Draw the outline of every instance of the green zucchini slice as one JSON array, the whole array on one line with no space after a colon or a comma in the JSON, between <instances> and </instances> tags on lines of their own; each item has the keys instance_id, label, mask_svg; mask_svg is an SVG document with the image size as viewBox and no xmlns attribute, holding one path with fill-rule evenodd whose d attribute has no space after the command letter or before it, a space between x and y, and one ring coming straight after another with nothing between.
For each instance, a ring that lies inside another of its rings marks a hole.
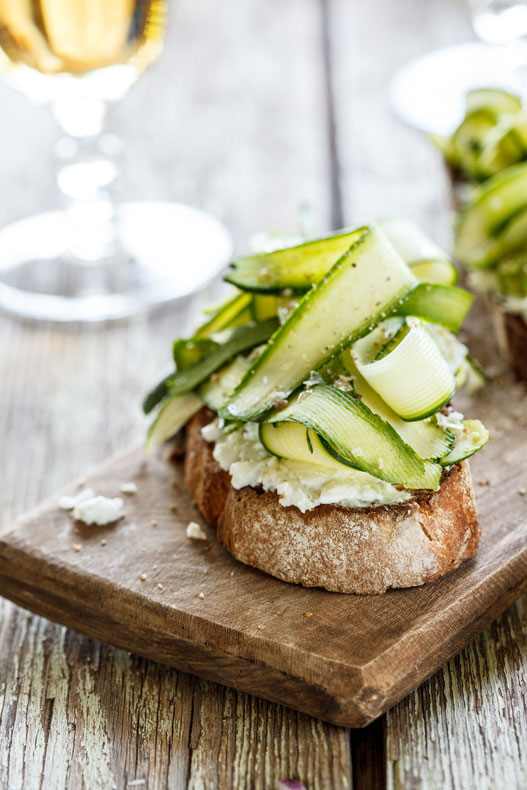
<instances>
[{"instance_id":1,"label":"green zucchini slice","mask_svg":"<svg viewBox=\"0 0 527 790\"><path fill-rule=\"evenodd\" d=\"M250 308L251 299L250 295L243 293L236 293L233 297L229 298L224 304L220 306L207 322L197 329L194 338L208 338L213 334L222 330L239 326L252 319Z\"/></svg>"},{"instance_id":2,"label":"green zucchini slice","mask_svg":"<svg viewBox=\"0 0 527 790\"><path fill-rule=\"evenodd\" d=\"M284 308L287 310L292 309L295 303L293 299L289 297L282 297L271 295L255 293L252 298L251 309L254 320L258 321L262 321L278 315L280 309Z\"/></svg>"},{"instance_id":3,"label":"green zucchini slice","mask_svg":"<svg viewBox=\"0 0 527 790\"><path fill-rule=\"evenodd\" d=\"M146 453L151 454L153 450L177 434L182 427L187 423L189 419L203 407L203 402L195 393L188 393L187 394L174 397L167 397L163 403L155 419L148 430L146 444Z\"/></svg>"},{"instance_id":4,"label":"green zucchini slice","mask_svg":"<svg viewBox=\"0 0 527 790\"><path fill-rule=\"evenodd\" d=\"M452 136L452 145L454 153L454 159L465 172L472 176L477 177L479 173L479 157L483 148L486 135L492 130L496 123L496 114L486 107L481 107L467 115Z\"/></svg>"},{"instance_id":5,"label":"green zucchini slice","mask_svg":"<svg viewBox=\"0 0 527 790\"><path fill-rule=\"evenodd\" d=\"M301 461L341 470L349 465L341 462L325 449L316 433L302 424L293 422L283 422L281 423L261 423L259 427L259 437L262 444L270 453L280 458Z\"/></svg>"},{"instance_id":6,"label":"green zucchini slice","mask_svg":"<svg viewBox=\"0 0 527 790\"><path fill-rule=\"evenodd\" d=\"M442 260L422 260L409 264L413 273L420 282L452 286L456 284L459 278L459 273L454 263L447 259Z\"/></svg>"},{"instance_id":7,"label":"green zucchini slice","mask_svg":"<svg viewBox=\"0 0 527 790\"><path fill-rule=\"evenodd\" d=\"M453 286L446 286L437 284L421 283L413 290L392 309L392 314L404 316L415 316L432 323L440 324L454 333L458 332L474 300L474 296L463 289Z\"/></svg>"},{"instance_id":8,"label":"green zucchini slice","mask_svg":"<svg viewBox=\"0 0 527 790\"><path fill-rule=\"evenodd\" d=\"M316 287L306 294L284 324L278 329L220 413L224 419L256 420L271 409L276 401L285 399L308 377L311 371L319 368L368 331L414 287L417 281L403 261L380 231L372 228L364 232L360 239L342 257Z\"/></svg>"},{"instance_id":9,"label":"green zucchini slice","mask_svg":"<svg viewBox=\"0 0 527 790\"><path fill-rule=\"evenodd\" d=\"M514 113L520 111L522 106L521 98L517 95L509 92L503 89L491 87L475 88L467 92L466 99L466 113L470 114L480 109L485 108L497 115L507 113Z\"/></svg>"},{"instance_id":10,"label":"green zucchini slice","mask_svg":"<svg viewBox=\"0 0 527 790\"><path fill-rule=\"evenodd\" d=\"M461 261L479 265L476 260L479 256L476 251L493 236L497 236L510 220L527 205L527 161L509 168L488 180L476 190L475 197L459 217L456 230L455 249L456 255Z\"/></svg>"},{"instance_id":11,"label":"green zucchini slice","mask_svg":"<svg viewBox=\"0 0 527 790\"><path fill-rule=\"evenodd\" d=\"M240 327L233 330L229 339L224 343L220 345L192 366L176 372L171 381L169 391L170 396L179 395L192 391L235 356L242 352L250 349L266 341L277 326L277 320L272 318L264 322Z\"/></svg>"},{"instance_id":12,"label":"green zucchini slice","mask_svg":"<svg viewBox=\"0 0 527 790\"><path fill-rule=\"evenodd\" d=\"M494 175L526 158L527 154L521 135L515 124L510 122L502 123L495 126L485 137L483 149L478 160L478 169L480 177L487 178Z\"/></svg>"},{"instance_id":13,"label":"green zucchini slice","mask_svg":"<svg viewBox=\"0 0 527 790\"><path fill-rule=\"evenodd\" d=\"M294 293L303 293L313 284L318 282L331 269L334 264L364 233L365 227L354 230L341 231L337 234L314 240L298 245L266 253L255 254L234 260L230 265L230 272L224 279L245 291L268 294L283 294L284 290Z\"/></svg>"},{"instance_id":14,"label":"green zucchini slice","mask_svg":"<svg viewBox=\"0 0 527 790\"><path fill-rule=\"evenodd\" d=\"M199 395L207 406L214 411L218 411L228 399L238 385L251 364L247 358L242 356L238 356L222 369L213 374L209 379L202 384L198 390Z\"/></svg>"},{"instance_id":15,"label":"green zucchini slice","mask_svg":"<svg viewBox=\"0 0 527 790\"><path fill-rule=\"evenodd\" d=\"M366 381L403 420L411 421L423 419L435 413L451 399L456 387L455 380L436 343L423 326L416 320L402 327L372 363L362 364L356 360L358 369Z\"/></svg>"},{"instance_id":16,"label":"green zucchini slice","mask_svg":"<svg viewBox=\"0 0 527 790\"><path fill-rule=\"evenodd\" d=\"M173 371L160 381L145 397L142 404L144 414L148 415L163 399L167 394L171 383L175 375L175 371Z\"/></svg>"},{"instance_id":17,"label":"green zucchini slice","mask_svg":"<svg viewBox=\"0 0 527 790\"><path fill-rule=\"evenodd\" d=\"M440 459L441 466L450 466L468 458L474 454L485 445L489 437L489 432L479 420L463 420L464 431L455 431L455 441L454 446L449 454Z\"/></svg>"},{"instance_id":18,"label":"green zucchini slice","mask_svg":"<svg viewBox=\"0 0 527 790\"><path fill-rule=\"evenodd\" d=\"M507 223L494 236L490 236L487 240L473 251L464 261L469 267L484 269L495 266L497 262L505 256L509 255L517 250L525 250L527 243L527 174L526 177L526 206L511 217Z\"/></svg>"},{"instance_id":19,"label":"green zucchini slice","mask_svg":"<svg viewBox=\"0 0 527 790\"><path fill-rule=\"evenodd\" d=\"M158 383L148 394L143 401L143 411L148 414L167 396L181 395L195 389L236 355L253 347L265 342L276 328L278 323L276 319L270 319L264 322L240 327L233 330L228 340L224 344L214 346L210 352L186 368L172 372Z\"/></svg>"},{"instance_id":20,"label":"green zucchini slice","mask_svg":"<svg viewBox=\"0 0 527 790\"><path fill-rule=\"evenodd\" d=\"M297 423L318 434L323 448L339 462L366 472L386 482L402 485L411 489L438 489L441 472L440 465L421 460L412 448L406 444L391 426L368 408L360 399L329 385L317 384L312 390L301 393L284 409L270 416L265 423L271 427L263 429L264 441L267 447L273 447L272 424Z\"/></svg>"},{"instance_id":21,"label":"green zucchini slice","mask_svg":"<svg viewBox=\"0 0 527 790\"><path fill-rule=\"evenodd\" d=\"M497 271L499 289L501 294L505 296L511 296L519 298L523 298L527 297L527 249L526 251L510 258L506 258L499 263ZM526 249L527 247L527 238L526 240Z\"/></svg>"},{"instance_id":22,"label":"green zucchini slice","mask_svg":"<svg viewBox=\"0 0 527 790\"><path fill-rule=\"evenodd\" d=\"M343 363L353 377L354 392L369 409L391 425L405 443L409 445L417 454L420 458L434 461L447 455L451 450L454 438L452 433L438 425L434 417L420 421L409 422L404 420L395 413L381 397L366 381L359 372L353 360L351 351L346 351L342 356Z\"/></svg>"},{"instance_id":23,"label":"green zucchini slice","mask_svg":"<svg viewBox=\"0 0 527 790\"><path fill-rule=\"evenodd\" d=\"M209 354L218 347L218 343L209 338L192 338L190 339L179 339L173 342L173 358L178 371L193 365L201 359Z\"/></svg>"}]
</instances>

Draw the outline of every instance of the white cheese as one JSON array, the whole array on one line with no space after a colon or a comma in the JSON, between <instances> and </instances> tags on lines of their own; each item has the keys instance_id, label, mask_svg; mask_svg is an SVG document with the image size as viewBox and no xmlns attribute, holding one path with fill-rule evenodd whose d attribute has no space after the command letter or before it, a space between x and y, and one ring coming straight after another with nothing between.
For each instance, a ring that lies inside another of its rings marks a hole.
<instances>
[{"instance_id":1,"label":"white cheese","mask_svg":"<svg viewBox=\"0 0 527 790\"><path fill-rule=\"evenodd\" d=\"M436 417L437 423L441 428L461 431L465 430L462 421L464 417L462 413L455 411L451 411L446 415L440 412L438 412Z\"/></svg>"},{"instance_id":2,"label":"white cheese","mask_svg":"<svg viewBox=\"0 0 527 790\"><path fill-rule=\"evenodd\" d=\"M92 498L95 496L94 490L88 487L85 487L76 494L68 496L61 497L59 501L59 508L65 510L73 510L77 504Z\"/></svg>"},{"instance_id":3,"label":"white cheese","mask_svg":"<svg viewBox=\"0 0 527 790\"><path fill-rule=\"evenodd\" d=\"M73 511L74 518L83 522L88 525L93 524L101 526L112 523L120 519L123 515L123 500L120 498L109 498L102 496L93 496L93 497L77 504Z\"/></svg>"},{"instance_id":4,"label":"white cheese","mask_svg":"<svg viewBox=\"0 0 527 790\"><path fill-rule=\"evenodd\" d=\"M411 492L404 490L400 491L392 485L361 471L343 466L341 471L314 464L281 459L271 455L261 444L258 437L258 425L249 423L239 430L227 435L216 429L217 433L210 429L207 435L214 435L214 457L223 469L230 473L233 487L239 489L247 486L260 487L278 493L281 506L296 506L302 513L322 504L335 504L351 508L391 504L405 501L411 497Z\"/></svg>"},{"instance_id":5,"label":"white cheese","mask_svg":"<svg viewBox=\"0 0 527 790\"><path fill-rule=\"evenodd\" d=\"M121 485L120 490L121 492L129 495L133 495L137 493L138 489L136 484L133 482L128 482Z\"/></svg>"},{"instance_id":6,"label":"white cheese","mask_svg":"<svg viewBox=\"0 0 527 790\"><path fill-rule=\"evenodd\" d=\"M186 529L186 536L191 539L200 540L207 540L207 535L203 530L198 523L194 522L190 522Z\"/></svg>"}]
</instances>

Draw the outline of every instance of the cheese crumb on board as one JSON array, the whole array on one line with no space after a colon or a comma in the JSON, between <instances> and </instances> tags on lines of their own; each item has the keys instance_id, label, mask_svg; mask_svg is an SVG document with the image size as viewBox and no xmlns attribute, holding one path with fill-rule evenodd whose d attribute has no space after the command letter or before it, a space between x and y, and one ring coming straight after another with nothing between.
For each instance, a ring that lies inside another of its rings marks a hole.
<instances>
[{"instance_id":1,"label":"cheese crumb on board","mask_svg":"<svg viewBox=\"0 0 527 790\"><path fill-rule=\"evenodd\" d=\"M207 540L207 535L203 530L198 523L194 522L190 522L186 529L186 536L189 538L199 540Z\"/></svg>"},{"instance_id":2,"label":"cheese crumb on board","mask_svg":"<svg viewBox=\"0 0 527 790\"><path fill-rule=\"evenodd\" d=\"M133 482L128 482L121 485L120 490L121 492L129 495L133 495L137 493L138 489L136 484Z\"/></svg>"},{"instance_id":3,"label":"cheese crumb on board","mask_svg":"<svg viewBox=\"0 0 527 790\"><path fill-rule=\"evenodd\" d=\"M101 526L112 523L120 519L124 515L123 510L123 500L120 498L109 498L102 496L94 496L76 505L73 511L74 518L83 522L88 525L94 524Z\"/></svg>"},{"instance_id":4,"label":"cheese crumb on board","mask_svg":"<svg viewBox=\"0 0 527 790\"><path fill-rule=\"evenodd\" d=\"M64 496L59 499L59 508L63 510L72 510L79 504L94 497L96 492L92 488L86 487L80 490L77 494Z\"/></svg>"}]
</instances>

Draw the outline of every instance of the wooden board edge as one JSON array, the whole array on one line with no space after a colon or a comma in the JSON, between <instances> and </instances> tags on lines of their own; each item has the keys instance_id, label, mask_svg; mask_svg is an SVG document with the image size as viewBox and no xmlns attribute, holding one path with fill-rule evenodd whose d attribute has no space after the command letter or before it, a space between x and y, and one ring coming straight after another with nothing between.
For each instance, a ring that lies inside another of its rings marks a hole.
<instances>
[{"instance_id":1,"label":"wooden board edge","mask_svg":"<svg viewBox=\"0 0 527 790\"><path fill-rule=\"evenodd\" d=\"M363 685L361 668L338 663L336 672L329 661L320 656L314 667L313 661L308 672L302 673L303 662L298 660L298 673L288 672L269 662L258 659L248 647L248 636L238 639L235 652L218 647L218 627L226 631L226 642L233 637L225 627L171 606L166 606L166 627L162 633L159 628L146 629L142 626L142 638L137 645L139 631L132 628L133 616L123 618L125 622L112 618L105 629L100 610L92 607L78 594L74 569L65 565L46 565L41 577L34 573L35 584L26 583L27 574L17 574L17 560L24 562L24 552L0 538L0 590L2 595L21 607L89 637L169 666L295 709L333 724L357 727L365 726L368 722L361 709L353 701ZM154 610L149 598L137 593L131 595L127 605L130 612ZM102 578L92 576L92 583L99 585L98 595L108 597L116 594L113 584ZM83 589L88 600L90 577L82 575ZM283 658L292 650L284 645ZM293 657L289 657L289 665L296 663ZM185 636L199 633L199 638Z\"/></svg>"},{"instance_id":2,"label":"wooden board edge","mask_svg":"<svg viewBox=\"0 0 527 790\"><path fill-rule=\"evenodd\" d=\"M420 663L413 664L397 654L409 649L405 642L416 637L416 630L411 631L396 645L364 667L352 666L320 657L307 673L292 673L256 657L246 635L237 641L235 652L219 647L218 628L225 630L225 643L232 642L232 634L224 627L173 606L164 607L173 632L156 628L143 630L144 641L137 646L137 632L132 628L133 614L123 623L112 619L109 629L102 626L100 610L90 607L77 592L88 584L98 588L98 595L115 595L115 587L103 577L82 574L82 587L78 583L80 573L65 563L50 563L42 556L42 576L35 575L35 585L24 581L29 575L23 570L26 562L34 563L34 547L30 556L17 542L14 534L15 542L0 538L0 588L2 595L22 607L90 637L147 658L298 710L336 725L356 728L368 725L421 684L457 653L515 600L527 586L527 551L523 550L506 566L499 568L481 583L489 596L487 605L473 617L466 618L461 632L450 634L442 626L442 617L436 618L432 628L438 639L433 654L428 653ZM151 599L139 593L130 593L129 612L154 609ZM462 606L463 598L457 600L449 609L456 611ZM200 636L199 640L185 636L191 632ZM299 655L298 670L304 666ZM403 672L398 675L397 666L402 666ZM382 687L377 678L383 678Z\"/></svg>"},{"instance_id":3,"label":"wooden board edge","mask_svg":"<svg viewBox=\"0 0 527 790\"><path fill-rule=\"evenodd\" d=\"M388 710L421 685L447 662L455 656L492 622L515 602L527 588L527 549L523 549L505 566L500 567L491 575L485 578L477 590L472 589L462 598L457 600L448 610L460 613L459 620L463 626L458 632L450 632L444 625L443 621L446 610L435 620L433 631L438 637L433 654L428 654L423 661L412 664L407 658L402 664L404 670L389 687L381 689L375 679L379 677L387 677L393 670L394 661L401 661L404 657L393 653L403 653L407 647L405 637L395 646L395 650L387 651L364 668L364 686L357 702L370 723ZM465 598L478 592L479 608L477 614L463 616L463 603ZM416 638L416 631L408 631L407 638ZM486 598L486 605L481 609L483 594Z\"/></svg>"}]
</instances>

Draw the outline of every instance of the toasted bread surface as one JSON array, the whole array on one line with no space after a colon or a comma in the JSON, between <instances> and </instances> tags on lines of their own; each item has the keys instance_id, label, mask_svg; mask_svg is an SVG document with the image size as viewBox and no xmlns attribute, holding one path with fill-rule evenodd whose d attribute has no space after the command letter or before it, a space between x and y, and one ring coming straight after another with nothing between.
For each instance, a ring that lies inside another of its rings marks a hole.
<instances>
[{"instance_id":1,"label":"toasted bread surface","mask_svg":"<svg viewBox=\"0 0 527 790\"><path fill-rule=\"evenodd\" d=\"M282 507L277 493L249 487L237 490L232 487L229 473L221 468L213 456L213 445L203 439L200 429L214 418L213 413L203 408L187 425L185 465L185 483L204 518L216 528L219 542L237 559L285 581L342 593L371 594L384 593L387 589L415 586L436 579L476 553L480 532L468 463L463 461L444 474L439 491L420 494L401 504L364 508L346 508L336 505L321 505L304 514L294 506Z\"/></svg>"}]
</instances>

